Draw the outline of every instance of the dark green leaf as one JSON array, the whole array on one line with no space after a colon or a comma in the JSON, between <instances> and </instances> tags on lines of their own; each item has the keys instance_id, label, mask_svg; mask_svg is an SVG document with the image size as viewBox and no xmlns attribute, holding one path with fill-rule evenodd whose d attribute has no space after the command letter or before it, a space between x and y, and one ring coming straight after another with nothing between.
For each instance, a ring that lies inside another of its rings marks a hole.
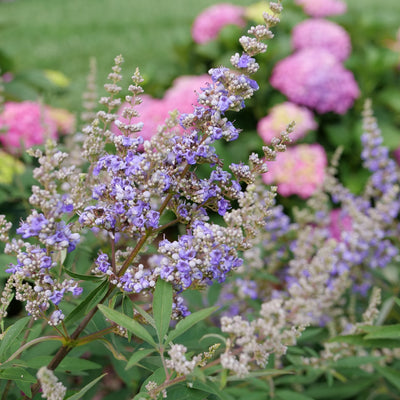
<instances>
[{"instance_id":1,"label":"dark green leaf","mask_svg":"<svg viewBox=\"0 0 400 400\"><path fill-rule=\"evenodd\" d=\"M11 344L15 344L15 341L17 338L25 328L27 324L31 317L24 317L16 322L7 329L3 338L0 344L0 362L6 360L7 354L10 349L9 348Z\"/></svg>"},{"instance_id":2,"label":"dark green leaf","mask_svg":"<svg viewBox=\"0 0 400 400\"><path fill-rule=\"evenodd\" d=\"M381 357L367 356L354 356L352 357L348 357L340 359L334 363L332 365L333 368L352 368L367 364L376 362L381 359L383 358Z\"/></svg>"},{"instance_id":3,"label":"dark green leaf","mask_svg":"<svg viewBox=\"0 0 400 400\"><path fill-rule=\"evenodd\" d=\"M376 370L395 387L400 390L400 373L399 371L392 368L376 366Z\"/></svg>"},{"instance_id":4,"label":"dark green leaf","mask_svg":"<svg viewBox=\"0 0 400 400\"><path fill-rule=\"evenodd\" d=\"M343 399L347 399L359 394L373 384L380 377L376 377L376 379L370 379L354 380L344 383L336 382L334 388L326 384L316 384L310 389L305 391L304 394L312 398L317 400L322 399L332 399L333 394L335 399L336 400Z\"/></svg>"},{"instance_id":5,"label":"dark green leaf","mask_svg":"<svg viewBox=\"0 0 400 400\"><path fill-rule=\"evenodd\" d=\"M92 381L84 387L77 393L67 398L67 400L78 400L82 399L82 396L89 390L107 374L103 374Z\"/></svg>"},{"instance_id":6,"label":"dark green leaf","mask_svg":"<svg viewBox=\"0 0 400 400\"><path fill-rule=\"evenodd\" d=\"M103 305L99 305L99 310L109 319L119 325L125 328L132 333L146 342L155 347L157 347L157 345L152 337L146 329L136 321L115 310L109 308Z\"/></svg>"},{"instance_id":7,"label":"dark green leaf","mask_svg":"<svg viewBox=\"0 0 400 400\"><path fill-rule=\"evenodd\" d=\"M101 368L101 365L92 361L80 358L74 357L67 357L61 362L57 368L58 371L62 370L63 371L69 371L73 372L91 370ZM45 365L49 364L49 363L53 357L51 356L39 356L31 359L27 361L28 367L37 369Z\"/></svg>"},{"instance_id":8,"label":"dark green leaf","mask_svg":"<svg viewBox=\"0 0 400 400\"><path fill-rule=\"evenodd\" d=\"M71 324L78 320L85 315L103 299L108 290L109 285L109 281L104 281L100 285L90 292L82 302L65 318L65 324Z\"/></svg>"},{"instance_id":9,"label":"dark green leaf","mask_svg":"<svg viewBox=\"0 0 400 400\"><path fill-rule=\"evenodd\" d=\"M18 380L27 382L34 383L36 382L36 378L23 368L17 367L13 368L9 368L1 370L0 371L0 379L13 380Z\"/></svg>"},{"instance_id":10,"label":"dark green leaf","mask_svg":"<svg viewBox=\"0 0 400 400\"><path fill-rule=\"evenodd\" d=\"M103 276L99 276L89 275L79 274L69 270L66 268L64 268L64 271L70 276L77 279L85 281L90 281L97 282L102 281L106 278Z\"/></svg>"},{"instance_id":11,"label":"dark green leaf","mask_svg":"<svg viewBox=\"0 0 400 400\"><path fill-rule=\"evenodd\" d=\"M218 387L215 383L208 380L207 382L204 382L196 380L192 382L191 381L191 386L196 389L202 390L202 391L213 394L214 395L219 399L224 400L230 400L231 398L230 396Z\"/></svg>"},{"instance_id":12,"label":"dark green leaf","mask_svg":"<svg viewBox=\"0 0 400 400\"><path fill-rule=\"evenodd\" d=\"M277 390L276 389L275 394L279 400L312 400L314 399L310 397L300 393L289 390Z\"/></svg>"},{"instance_id":13,"label":"dark green leaf","mask_svg":"<svg viewBox=\"0 0 400 400\"><path fill-rule=\"evenodd\" d=\"M159 339L159 343L163 344L165 336L169 328L172 310L172 300L173 292L171 284L159 278L157 281L155 289L153 296L153 314L156 326L157 334Z\"/></svg>"},{"instance_id":14,"label":"dark green leaf","mask_svg":"<svg viewBox=\"0 0 400 400\"><path fill-rule=\"evenodd\" d=\"M141 349L143 350L139 350L135 351L135 352L129 360L127 364L125 369L129 369L130 368L141 361L142 359L146 357L150 354L154 352L154 349Z\"/></svg>"},{"instance_id":15,"label":"dark green leaf","mask_svg":"<svg viewBox=\"0 0 400 400\"><path fill-rule=\"evenodd\" d=\"M139 306L139 305L133 303L133 306L138 313L155 329L156 329L156 325L153 317Z\"/></svg>"},{"instance_id":16,"label":"dark green leaf","mask_svg":"<svg viewBox=\"0 0 400 400\"><path fill-rule=\"evenodd\" d=\"M252 372L247 375L244 377L233 376L229 376L226 381L241 381L246 380L249 378L253 378L267 376L276 376L289 374L293 374L293 371L287 371L283 370L271 369L270 370L266 369L266 370Z\"/></svg>"},{"instance_id":17,"label":"dark green leaf","mask_svg":"<svg viewBox=\"0 0 400 400\"><path fill-rule=\"evenodd\" d=\"M175 329L169 333L166 342L169 342L174 340L188 330L193 326L202 320L203 320L209 316L220 307L210 307L205 309L204 309L191 314L178 322Z\"/></svg>"},{"instance_id":18,"label":"dark green leaf","mask_svg":"<svg viewBox=\"0 0 400 400\"><path fill-rule=\"evenodd\" d=\"M400 339L400 324L395 324L397 325L377 326L365 326L361 328L368 333L364 338L365 339Z\"/></svg>"}]
</instances>

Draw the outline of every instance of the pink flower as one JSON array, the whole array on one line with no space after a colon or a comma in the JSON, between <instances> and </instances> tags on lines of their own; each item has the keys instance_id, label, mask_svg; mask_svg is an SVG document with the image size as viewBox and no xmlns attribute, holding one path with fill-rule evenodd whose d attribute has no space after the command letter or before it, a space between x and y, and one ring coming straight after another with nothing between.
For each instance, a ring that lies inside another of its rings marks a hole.
<instances>
[{"instance_id":1,"label":"pink flower","mask_svg":"<svg viewBox=\"0 0 400 400\"><path fill-rule=\"evenodd\" d=\"M75 115L66 110L61 108L54 108L47 105L46 109L52 119L55 123L59 132L63 134L72 134L75 129Z\"/></svg>"},{"instance_id":2,"label":"pink flower","mask_svg":"<svg viewBox=\"0 0 400 400\"><path fill-rule=\"evenodd\" d=\"M278 188L278 193L283 196L287 196L295 194L303 198L309 198L314 192L323 182L325 173L325 168L327 164L327 159L323 147L318 144L301 144L289 148L284 152L278 154L275 161L267 162L269 169L267 173L263 174L263 181L267 184L277 184Z\"/></svg>"},{"instance_id":3,"label":"pink flower","mask_svg":"<svg viewBox=\"0 0 400 400\"><path fill-rule=\"evenodd\" d=\"M331 237L339 241L341 240L341 236L342 232L347 232L352 230L352 220L350 216L341 209L333 209L330 214L330 224L329 228L331 235Z\"/></svg>"},{"instance_id":4,"label":"pink flower","mask_svg":"<svg viewBox=\"0 0 400 400\"><path fill-rule=\"evenodd\" d=\"M203 44L208 42L216 38L221 30L227 25L232 24L243 28L246 24L244 18L245 8L227 3L220 3L206 9L197 16L192 27L192 35L193 39L196 43Z\"/></svg>"},{"instance_id":5,"label":"pink flower","mask_svg":"<svg viewBox=\"0 0 400 400\"><path fill-rule=\"evenodd\" d=\"M193 110L193 106L198 105L197 100L197 93L201 93L201 88L206 86L207 83L212 83L211 77L207 74L205 74L198 76L182 76L175 79L171 88L170 88L165 92L163 100L167 103L170 110L177 109L181 113L191 113Z\"/></svg>"},{"instance_id":6,"label":"pink flower","mask_svg":"<svg viewBox=\"0 0 400 400\"><path fill-rule=\"evenodd\" d=\"M136 120L131 123L144 122L142 131L139 133L146 141L157 133L158 127L164 125L165 120L169 117L169 112L176 109L181 113L188 113L193 111L193 106L197 105L197 96L196 92L200 92L200 88L205 86L206 82L212 82L208 74L197 76L183 76L175 79L171 88L167 90L162 99L156 99L146 95L142 95L142 104L135 106L140 115ZM120 107L119 114L119 120L125 123L129 122L121 116L123 109L127 106L124 104ZM112 124L112 130L114 134L120 134L120 131Z\"/></svg>"},{"instance_id":7,"label":"pink flower","mask_svg":"<svg viewBox=\"0 0 400 400\"><path fill-rule=\"evenodd\" d=\"M331 54L325 50L316 48L312 48L299 51L277 63L273 70L270 82L272 86L280 91L288 97L290 101L315 109L319 113L335 112L339 114L343 114L353 105L354 101L360 94L358 86L352 73L344 68L342 64Z\"/></svg>"},{"instance_id":8,"label":"pink flower","mask_svg":"<svg viewBox=\"0 0 400 400\"><path fill-rule=\"evenodd\" d=\"M158 127L164 125L165 121L169 116L168 112L171 111L167 108L167 104L161 99L155 99L148 95L141 95L142 100L143 100L141 104L135 106L135 109L139 112L139 117L131 121L129 121L125 118L121 116L124 109L128 104L126 103L122 104L119 110L119 120L125 124L143 122L143 129L137 134L143 137L143 139L148 140L157 133ZM113 124L111 127L111 131L116 135L120 135L121 133L117 127Z\"/></svg>"},{"instance_id":9,"label":"pink flower","mask_svg":"<svg viewBox=\"0 0 400 400\"><path fill-rule=\"evenodd\" d=\"M57 138L57 125L51 117L45 106L31 101L26 101L22 102L9 102L5 103L3 112L0 115L0 129L2 132L0 135L0 141L9 152L15 154L20 154L22 149L30 148L30 147L44 143L46 138Z\"/></svg>"},{"instance_id":10,"label":"pink flower","mask_svg":"<svg viewBox=\"0 0 400 400\"><path fill-rule=\"evenodd\" d=\"M351 52L351 43L350 38L346 30L336 23L323 19L308 19L295 26L292 32L292 46L295 50L299 50L309 48L321 48L326 50L333 55L340 61L347 59Z\"/></svg>"},{"instance_id":11,"label":"pink flower","mask_svg":"<svg viewBox=\"0 0 400 400\"><path fill-rule=\"evenodd\" d=\"M311 111L304 107L302 107L290 102L285 102L272 107L269 111L268 115L259 120L257 127L257 131L266 144L270 144L273 137L279 137L280 133L286 129L287 125L293 121L296 123L294 131L290 136L293 142L305 136L308 131L316 129L317 125L314 119Z\"/></svg>"},{"instance_id":12,"label":"pink flower","mask_svg":"<svg viewBox=\"0 0 400 400\"><path fill-rule=\"evenodd\" d=\"M345 13L347 9L347 4L340 0L295 0L296 4L303 7L303 11L307 14L313 17L323 17L335 15L339 15Z\"/></svg>"}]
</instances>

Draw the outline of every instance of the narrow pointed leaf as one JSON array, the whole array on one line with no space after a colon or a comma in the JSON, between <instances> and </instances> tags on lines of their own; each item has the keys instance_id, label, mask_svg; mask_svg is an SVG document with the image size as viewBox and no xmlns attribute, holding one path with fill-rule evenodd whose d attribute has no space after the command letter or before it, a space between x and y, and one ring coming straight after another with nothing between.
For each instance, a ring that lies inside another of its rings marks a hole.
<instances>
[{"instance_id":1,"label":"narrow pointed leaf","mask_svg":"<svg viewBox=\"0 0 400 400\"><path fill-rule=\"evenodd\" d=\"M92 381L83 388L77 393L67 398L67 400L78 400L82 399L84 394L88 391L107 374L102 374L102 375L98 377Z\"/></svg>"},{"instance_id":2,"label":"narrow pointed leaf","mask_svg":"<svg viewBox=\"0 0 400 400\"><path fill-rule=\"evenodd\" d=\"M171 317L172 309L172 285L169 283L159 278L157 281L153 297L153 314L156 326L156 328L160 344L164 343L164 337L168 331Z\"/></svg>"},{"instance_id":3,"label":"narrow pointed leaf","mask_svg":"<svg viewBox=\"0 0 400 400\"><path fill-rule=\"evenodd\" d=\"M129 360L125 368L125 369L129 369L130 368L139 362L144 358L154 352L154 349L143 349L135 352Z\"/></svg>"},{"instance_id":4,"label":"narrow pointed leaf","mask_svg":"<svg viewBox=\"0 0 400 400\"><path fill-rule=\"evenodd\" d=\"M6 356L8 351L11 344L14 344L16 339L21 333L25 328L27 324L31 317L26 317L17 321L7 329L3 338L0 343L0 361L5 361Z\"/></svg>"},{"instance_id":5,"label":"narrow pointed leaf","mask_svg":"<svg viewBox=\"0 0 400 400\"><path fill-rule=\"evenodd\" d=\"M141 325L136 321L117 311L107 307L103 305L99 305L98 307L101 312L109 319L119 325L125 328L130 332L141 339L153 346L158 347L153 338L147 330Z\"/></svg>"},{"instance_id":6,"label":"narrow pointed leaf","mask_svg":"<svg viewBox=\"0 0 400 400\"><path fill-rule=\"evenodd\" d=\"M400 339L400 324L395 324L397 325L377 326L368 326L361 328L364 330L368 332L368 334L363 338L366 339Z\"/></svg>"},{"instance_id":7,"label":"narrow pointed leaf","mask_svg":"<svg viewBox=\"0 0 400 400\"><path fill-rule=\"evenodd\" d=\"M144 310L138 305L133 303L133 306L144 319L155 329L156 329L156 326L154 318L148 313Z\"/></svg>"},{"instance_id":8,"label":"narrow pointed leaf","mask_svg":"<svg viewBox=\"0 0 400 400\"><path fill-rule=\"evenodd\" d=\"M67 274L73 278L74 278L85 281L90 281L97 282L102 281L106 278L103 276L87 275L76 273L66 268L64 268L64 270Z\"/></svg>"},{"instance_id":9,"label":"narrow pointed leaf","mask_svg":"<svg viewBox=\"0 0 400 400\"><path fill-rule=\"evenodd\" d=\"M202 320L203 320L209 316L220 307L210 307L205 309L198 311L186 317L182 320L178 322L175 329L169 333L166 342L169 342L174 340L188 330L193 326Z\"/></svg>"},{"instance_id":10,"label":"narrow pointed leaf","mask_svg":"<svg viewBox=\"0 0 400 400\"><path fill-rule=\"evenodd\" d=\"M389 367L384 367L376 366L377 371L388 381L394 386L398 389L400 390L400 373L399 371Z\"/></svg>"},{"instance_id":11,"label":"narrow pointed leaf","mask_svg":"<svg viewBox=\"0 0 400 400\"><path fill-rule=\"evenodd\" d=\"M65 324L71 324L75 322L85 315L103 299L108 290L109 285L109 281L104 281L103 283L90 292L82 302L74 309L72 311L65 319Z\"/></svg>"}]
</instances>

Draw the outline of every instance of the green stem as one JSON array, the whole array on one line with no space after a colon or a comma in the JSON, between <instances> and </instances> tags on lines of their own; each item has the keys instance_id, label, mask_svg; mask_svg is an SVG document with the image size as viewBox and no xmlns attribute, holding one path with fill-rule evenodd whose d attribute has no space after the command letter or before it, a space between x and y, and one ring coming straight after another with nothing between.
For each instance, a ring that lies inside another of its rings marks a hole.
<instances>
[{"instance_id":1,"label":"green stem","mask_svg":"<svg viewBox=\"0 0 400 400\"><path fill-rule=\"evenodd\" d=\"M28 342L22 346L5 361L7 362L11 361L18 357L21 353L30 347L36 344L49 340L58 340L62 342L66 342L65 341L64 337L56 336L44 336L32 340Z\"/></svg>"}]
</instances>

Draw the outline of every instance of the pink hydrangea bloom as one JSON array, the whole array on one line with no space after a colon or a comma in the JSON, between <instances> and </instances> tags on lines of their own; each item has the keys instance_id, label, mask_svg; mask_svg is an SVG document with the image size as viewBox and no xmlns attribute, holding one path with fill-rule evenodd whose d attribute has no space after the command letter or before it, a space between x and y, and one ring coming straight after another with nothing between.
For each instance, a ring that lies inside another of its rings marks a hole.
<instances>
[{"instance_id":1,"label":"pink hydrangea bloom","mask_svg":"<svg viewBox=\"0 0 400 400\"><path fill-rule=\"evenodd\" d=\"M46 110L48 111L49 115L55 123L59 132L62 134L70 134L74 132L75 128L75 118L74 114L70 113L68 110L60 108L54 108L47 105Z\"/></svg>"},{"instance_id":2,"label":"pink hydrangea bloom","mask_svg":"<svg viewBox=\"0 0 400 400\"><path fill-rule=\"evenodd\" d=\"M344 28L334 22L323 19L307 19L294 27L292 34L292 46L295 50L299 50L307 48L312 48L316 47L325 49L333 55L340 61L347 59L351 52L351 43L349 35Z\"/></svg>"},{"instance_id":3,"label":"pink hydrangea bloom","mask_svg":"<svg viewBox=\"0 0 400 400\"><path fill-rule=\"evenodd\" d=\"M333 209L330 214L330 221L329 230L331 234L331 237L339 241L341 240L341 236L342 232L352 231L352 220L350 216L341 209Z\"/></svg>"},{"instance_id":4,"label":"pink hydrangea bloom","mask_svg":"<svg viewBox=\"0 0 400 400\"><path fill-rule=\"evenodd\" d=\"M200 92L200 88L205 86L207 82L211 82L210 76L206 74L198 76L183 76L175 79L171 88L167 90L162 99L155 99L148 95L142 95L142 104L135 106L140 115L134 123L141 121L144 125L140 134L146 141L158 132L158 127L164 125L165 120L169 117L169 112L176 109L181 113L188 113L193 111L193 106L197 105L197 96L196 92ZM112 128L113 134L119 134L120 132L113 124ZM123 110L126 106L124 103L119 110L119 115L121 115ZM118 119L124 123L127 123L126 119L120 116Z\"/></svg>"},{"instance_id":5,"label":"pink hydrangea bloom","mask_svg":"<svg viewBox=\"0 0 400 400\"><path fill-rule=\"evenodd\" d=\"M295 3L300 6L302 6L305 13L313 17L324 17L328 16L344 14L347 9L346 3L340 0L295 0Z\"/></svg>"},{"instance_id":6,"label":"pink hydrangea bloom","mask_svg":"<svg viewBox=\"0 0 400 400\"><path fill-rule=\"evenodd\" d=\"M318 144L301 144L289 148L284 152L278 153L275 161L268 162L269 171L263 175L263 181L267 184L276 184L278 187L278 193L284 196L297 195L303 198L307 198L311 196L318 187L322 184L325 174L325 168L327 164L327 158L323 147Z\"/></svg>"},{"instance_id":7,"label":"pink hydrangea bloom","mask_svg":"<svg viewBox=\"0 0 400 400\"><path fill-rule=\"evenodd\" d=\"M221 30L227 25L236 25L240 27L244 27L246 23L244 18L245 8L227 3L221 3L207 8L196 17L192 27L192 35L193 39L196 43L203 44L208 42L216 38Z\"/></svg>"},{"instance_id":8,"label":"pink hydrangea bloom","mask_svg":"<svg viewBox=\"0 0 400 400\"><path fill-rule=\"evenodd\" d=\"M298 51L277 63L273 70L270 82L272 86L280 91L288 97L290 101L312 108L321 113L334 112L340 114L344 114L353 104L355 99L359 96L360 92L357 84L352 73L344 68L342 64L331 54L325 50L317 48L311 48Z\"/></svg>"},{"instance_id":9,"label":"pink hydrangea bloom","mask_svg":"<svg viewBox=\"0 0 400 400\"><path fill-rule=\"evenodd\" d=\"M290 102L285 102L272 107L269 111L268 115L259 120L257 127L257 131L266 144L270 144L273 137L279 137L280 133L286 129L287 125L294 121L296 123L294 131L290 136L293 142L305 136L308 131L316 129L317 125L313 117L312 112L305 107L302 107Z\"/></svg>"},{"instance_id":10,"label":"pink hydrangea bloom","mask_svg":"<svg viewBox=\"0 0 400 400\"><path fill-rule=\"evenodd\" d=\"M170 88L165 92L163 100L168 103L169 110L177 109L181 113L189 113L193 111L193 106L198 104L197 101L197 93L201 92L200 88L205 87L207 83L212 83L211 77L207 74L196 76L182 76L175 79L171 88Z\"/></svg>"},{"instance_id":11,"label":"pink hydrangea bloom","mask_svg":"<svg viewBox=\"0 0 400 400\"><path fill-rule=\"evenodd\" d=\"M22 102L6 102L3 111L0 115L0 141L5 148L11 153L20 155L22 148L27 148L44 143L46 138L57 138L57 125L50 115L46 107L38 103L30 101Z\"/></svg>"}]
</instances>

